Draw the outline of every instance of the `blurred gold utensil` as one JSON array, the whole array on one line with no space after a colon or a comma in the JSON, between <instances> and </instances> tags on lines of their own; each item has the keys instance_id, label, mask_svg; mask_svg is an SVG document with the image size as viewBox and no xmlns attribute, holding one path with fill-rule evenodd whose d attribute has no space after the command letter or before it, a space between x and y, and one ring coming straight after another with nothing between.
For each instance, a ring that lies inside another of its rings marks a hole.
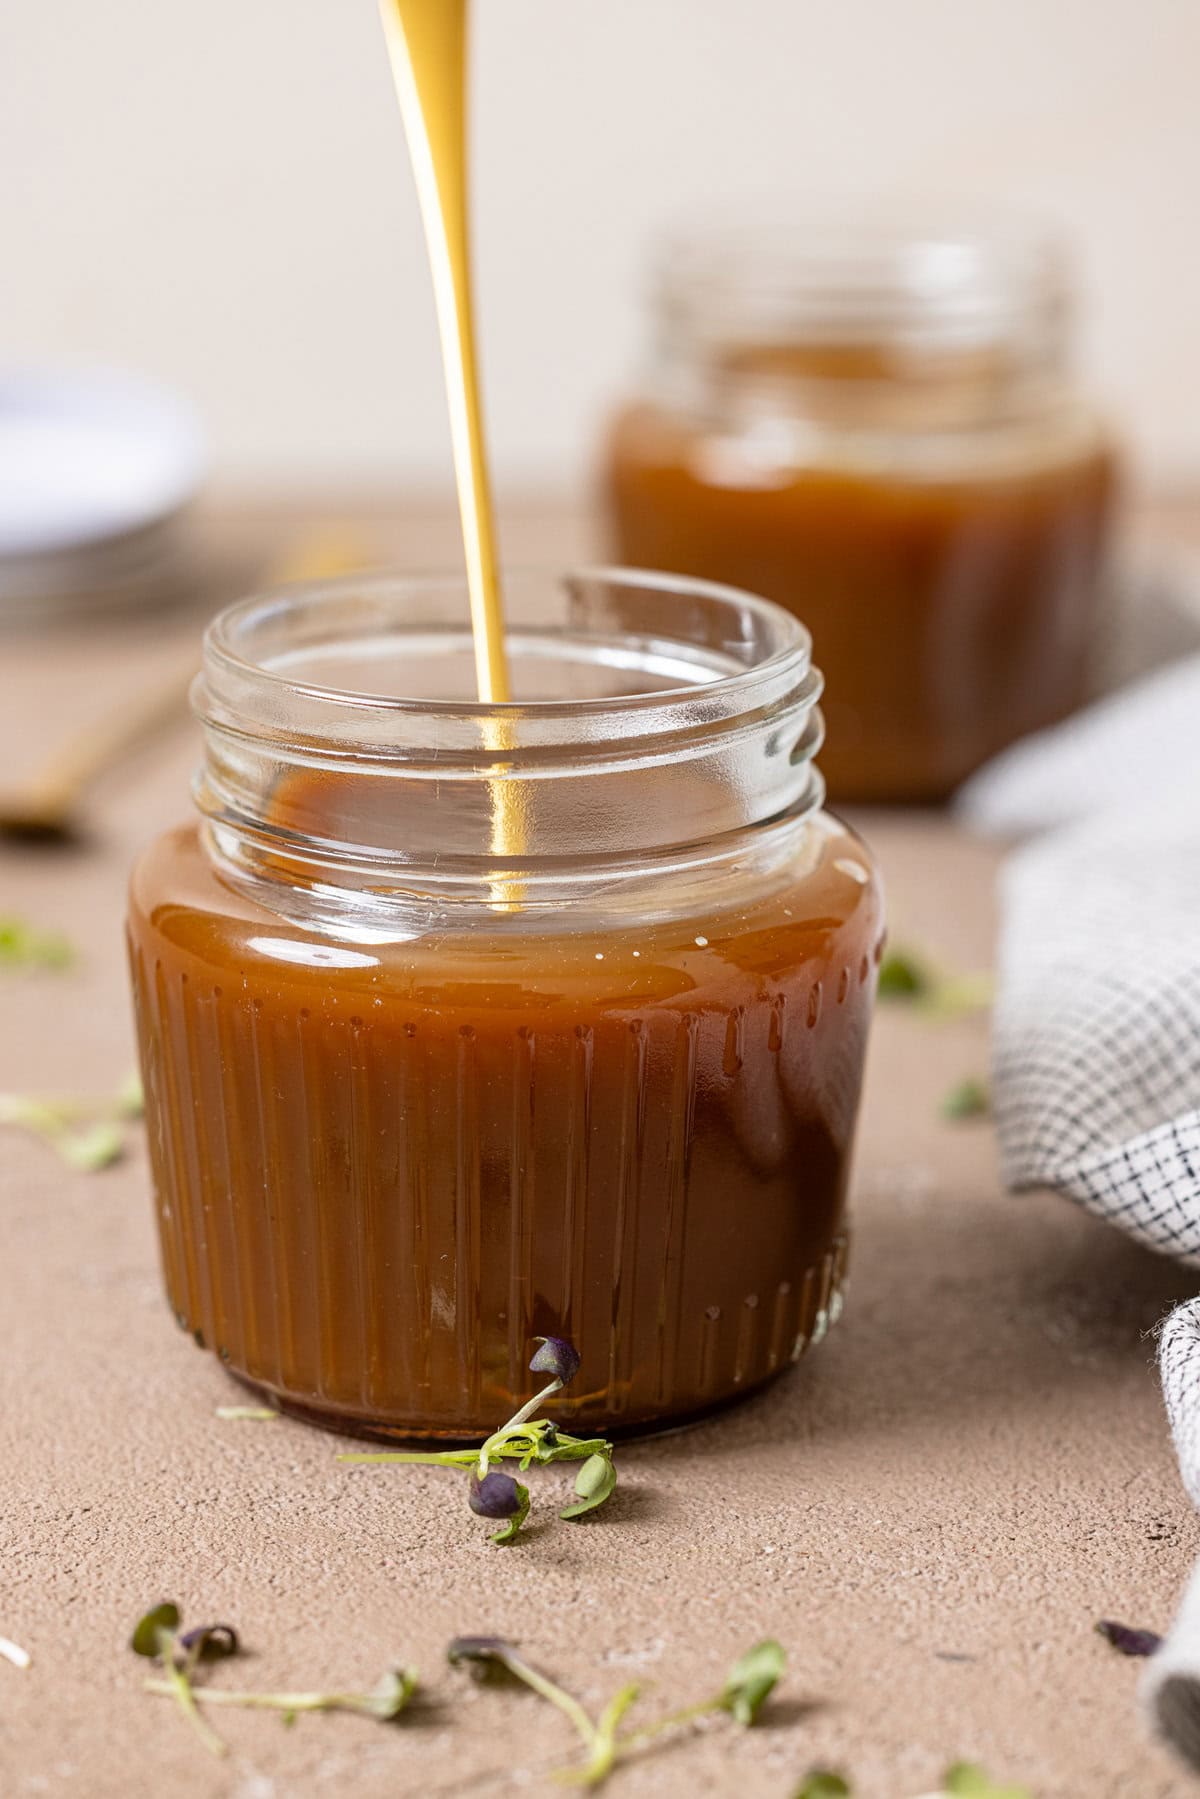
<instances>
[{"instance_id":1,"label":"blurred gold utensil","mask_svg":"<svg viewBox=\"0 0 1200 1799\"><path fill-rule=\"evenodd\" d=\"M63 840L78 834L84 797L93 783L126 755L158 736L163 730L186 717L188 693L197 668L190 660L186 669L175 669L160 679L149 692L127 701L60 746L26 782L0 791L0 837L44 841ZM270 572L271 584L333 576L363 565L360 548L343 536L323 533L305 541Z\"/></svg>"}]
</instances>

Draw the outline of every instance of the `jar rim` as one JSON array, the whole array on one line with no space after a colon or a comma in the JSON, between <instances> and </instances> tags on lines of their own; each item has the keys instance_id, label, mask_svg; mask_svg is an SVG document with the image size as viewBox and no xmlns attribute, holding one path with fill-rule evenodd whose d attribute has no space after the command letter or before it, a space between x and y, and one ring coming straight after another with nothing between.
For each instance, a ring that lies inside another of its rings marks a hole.
<instances>
[{"instance_id":1,"label":"jar rim","mask_svg":"<svg viewBox=\"0 0 1200 1799\"><path fill-rule=\"evenodd\" d=\"M850 203L839 209L814 204L768 211L749 204L734 217L680 222L663 232L651 275L658 304L706 339L722 340L748 327L753 335L775 331L834 338L892 337L924 349L953 348L1027 334L1057 337L1071 304L1071 263L1060 231L1036 212L955 202L901 201L891 205Z\"/></svg>"},{"instance_id":2,"label":"jar rim","mask_svg":"<svg viewBox=\"0 0 1200 1799\"><path fill-rule=\"evenodd\" d=\"M692 600L726 610L740 621L742 660L692 657L696 678L594 697L566 694L498 702L389 693L297 677L278 661L248 653L246 644L256 633L284 621L303 625L303 615L333 612L361 601L391 601L401 610L406 603L460 601L457 637L470 644L465 576L454 574L412 574L381 570L293 583L247 596L217 613L204 634L204 668L193 689L193 706L204 723L223 712L225 723L252 727L256 709L273 732L281 703L294 700L348 720L357 715L376 723L382 718L458 722L465 726L520 721L522 739L544 726L561 742L561 727L577 720L599 728L637 714L644 732L650 714L663 713L663 728L670 729L669 714L704 700L720 699L727 708L739 695L754 696L763 686L820 684L812 665L812 635L794 615L755 594L726 584L650 570L594 564L555 575L534 568L508 571L502 587L509 594L527 584L558 580L566 587L620 589L663 600ZM505 633L516 663L530 633L510 622ZM754 644L748 626L757 632L765 653L751 655ZM227 689L241 719L234 719L223 701ZM676 650L694 649L685 635L673 640ZM557 633L567 642L570 630L558 627Z\"/></svg>"},{"instance_id":3,"label":"jar rim","mask_svg":"<svg viewBox=\"0 0 1200 1799\"><path fill-rule=\"evenodd\" d=\"M327 884L379 886L381 870L452 873L580 858L608 872L613 854L627 867L781 818L801 819L819 805L824 790L814 763L824 732L809 633L790 612L737 588L653 572L597 568L506 577L507 635L518 698L501 704L477 701L465 578L367 574L282 588L231 607L210 626L192 701L203 727L205 754L194 797L227 864L265 854L274 869L294 853L309 877ZM423 698L422 688L467 696Z\"/></svg>"}]
</instances>

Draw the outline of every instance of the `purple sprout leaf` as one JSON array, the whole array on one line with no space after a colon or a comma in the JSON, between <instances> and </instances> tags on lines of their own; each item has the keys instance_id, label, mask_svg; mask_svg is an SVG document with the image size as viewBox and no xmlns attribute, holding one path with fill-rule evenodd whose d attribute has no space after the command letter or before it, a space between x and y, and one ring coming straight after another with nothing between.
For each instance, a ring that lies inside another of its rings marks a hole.
<instances>
[{"instance_id":1,"label":"purple sprout leaf","mask_svg":"<svg viewBox=\"0 0 1200 1799\"><path fill-rule=\"evenodd\" d=\"M1095 1626L1096 1632L1121 1654L1130 1657L1150 1657L1161 1647L1162 1639L1160 1635L1150 1630L1127 1626L1112 1620L1099 1620Z\"/></svg>"},{"instance_id":2,"label":"purple sprout leaf","mask_svg":"<svg viewBox=\"0 0 1200 1799\"><path fill-rule=\"evenodd\" d=\"M515 1646L498 1637L478 1636L465 1636L454 1639L447 1648L447 1659L453 1666L466 1662L487 1667L497 1665L508 1668L516 1657Z\"/></svg>"},{"instance_id":3,"label":"purple sprout leaf","mask_svg":"<svg viewBox=\"0 0 1200 1799\"><path fill-rule=\"evenodd\" d=\"M481 1478L475 1468L469 1475L468 1504L475 1515L494 1520L510 1519L521 1509L522 1487L514 1478L498 1470L492 1470Z\"/></svg>"},{"instance_id":4,"label":"purple sprout leaf","mask_svg":"<svg viewBox=\"0 0 1200 1799\"><path fill-rule=\"evenodd\" d=\"M221 1624L193 1627L177 1637L177 1646L195 1662L217 1661L235 1656L239 1653L240 1645L236 1630L232 1626Z\"/></svg>"},{"instance_id":5,"label":"purple sprout leaf","mask_svg":"<svg viewBox=\"0 0 1200 1799\"><path fill-rule=\"evenodd\" d=\"M611 1495L617 1485L617 1474L610 1456L602 1453L593 1453L583 1462L574 1482L577 1500L561 1510L560 1517L565 1520L578 1519L599 1508Z\"/></svg>"},{"instance_id":6,"label":"purple sprout leaf","mask_svg":"<svg viewBox=\"0 0 1200 1799\"><path fill-rule=\"evenodd\" d=\"M535 1339L539 1346L528 1364L532 1372L549 1375L565 1387L575 1378L581 1364L581 1356L574 1346L564 1338L554 1337L544 1337Z\"/></svg>"},{"instance_id":7,"label":"purple sprout leaf","mask_svg":"<svg viewBox=\"0 0 1200 1799\"><path fill-rule=\"evenodd\" d=\"M528 1489L508 1475L498 1470L491 1470L480 1478L477 1469L471 1469L468 1486L468 1505L476 1515L493 1520L506 1520L503 1528L490 1538L494 1543L505 1544L514 1540L530 1511L530 1498Z\"/></svg>"}]
</instances>

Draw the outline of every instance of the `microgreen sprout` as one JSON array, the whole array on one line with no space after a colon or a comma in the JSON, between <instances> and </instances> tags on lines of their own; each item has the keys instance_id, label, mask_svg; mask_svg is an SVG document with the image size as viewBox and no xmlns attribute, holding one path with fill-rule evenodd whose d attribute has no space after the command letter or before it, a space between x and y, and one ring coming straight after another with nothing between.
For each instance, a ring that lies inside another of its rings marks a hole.
<instances>
[{"instance_id":1,"label":"microgreen sprout","mask_svg":"<svg viewBox=\"0 0 1200 1799\"><path fill-rule=\"evenodd\" d=\"M885 955L879 968L877 990L880 1000L906 1003L927 1016L939 1019L951 1019L987 1009L994 998L994 979L988 972L979 971L949 976L940 972L927 957L914 950L896 947Z\"/></svg>"},{"instance_id":2,"label":"microgreen sprout","mask_svg":"<svg viewBox=\"0 0 1200 1799\"><path fill-rule=\"evenodd\" d=\"M136 1653L160 1663L165 1677L145 1680L148 1693L174 1697L209 1750L223 1756L227 1747L200 1715L199 1704L278 1711L289 1724L302 1712L345 1710L388 1722L405 1708L417 1686L416 1670L405 1667L389 1667L374 1688L364 1692L291 1691L272 1693L243 1692L192 1683L198 1665L238 1655L240 1646L236 1631L228 1625L209 1625L181 1631L178 1606L167 1602L152 1609L137 1623L130 1643Z\"/></svg>"},{"instance_id":3,"label":"microgreen sprout","mask_svg":"<svg viewBox=\"0 0 1200 1799\"><path fill-rule=\"evenodd\" d=\"M388 1669L372 1689L364 1692L285 1691L274 1693L243 1692L205 1686L194 1690L194 1698L202 1704L277 1711L289 1725L303 1712L346 1711L390 1722L405 1708L417 1686L416 1671L402 1666ZM145 1687L152 1693L166 1694L172 1690L167 1681L148 1680Z\"/></svg>"},{"instance_id":4,"label":"microgreen sprout","mask_svg":"<svg viewBox=\"0 0 1200 1799\"><path fill-rule=\"evenodd\" d=\"M943 1775L941 1793L932 1799L985 1799L1032 1799L1029 1789L1023 1786L993 1783L988 1775L976 1765L958 1761Z\"/></svg>"},{"instance_id":5,"label":"microgreen sprout","mask_svg":"<svg viewBox=\"0 0 1200 1799\"><path fill-rule=\"evenodd\" d=\"M4 1637L0 1637L0 1657L8 1661L16 1668L23 1671L30 1667L32 1659L29 1652L13 1641Z\"/></svg>"},{"instance_id":6,"label":"microgreen sprout","mask_svg":"<svg viewBox=\"0 0 1200 1799\"><path fill-rule=\"evenodd\" d=\"M529 1363L530 1370L536 1373L546 1373L552 1377L551 1385L545 1389L539 1399L570 1383L575 1378L581 1364L581 1358L574 1346L564 1338L545 1337L534 1339L539 1345Z\"/></svg>"},{"instance_id":7,"label":"microgreen sprout","mask_svg":"<svg viewBox=\"0 0 1200 1799\"><path fill-rule=\"evenodd\" d=\"M114 1110L122 1117L129 1119L136 1119L144 1116L145 1104L144 1088L140 1074L135 1068L129 1072L119 1086L114 1097Z\"/></svg>"},{"instance_id":8,"label":"microgreen sprout","mask_svg":"<svg viewBox=\"0 0 1200 1799\"><path fill-rule=\"evenodd\" d=\"M548 1419L536 1417L544 1402L563 1389L576 1375L580 1366L579 1352L563 1338L536 1338L538 1346L528 1366L535 1372L552 1378L477 1448L422 1452L395 1451L341 1454L338 1460L349 1463L400 1463L469 1469L467 1501L475 1515L504 1523L490 1540L499 1545L513 1542L530 1514L529 1489L506 1473L493 1469L492 1464L503 1459L517 1460L519 1472L558 1461L581 1461L574 1485L576 1498L559 1512L562 1519L575 1520L599 1508L610 1496L617 1483L612 1443L600 1438L576 1438Z\"/></svg>"},{"instance_id":9,"label":"microgreen sprout","mask_svg":"<svg viewBox=\"0 0 1200 1799\"><path fill-rule=\"evenodd\" d=\"M24 1129L51 1146L68 1166L83 1172L96 1172L111 1165L124 1154L126 1122L141 1115L142 1105L141 1085L136 1076L127 1077L115 1094L94 1100L0 1092L0 1124Z\"/></svg>"},{"instance_id":10,"label":"microgreen sprout","mask_svg":"<svg viewBox=\"0 0 1200 1799\"><path fill-rule=\"evenodd\" d=\"M807 1774L792 1799L850 1799L852 1789L844 1777L828 1770L816 1769Z\"/></svg>"},{"instance_id":11,"label":"microgreen sprout","mask_svg":"<svg viewBox=\"0 0 1200 1799\"><path fill-rule=\"evenodd\" d=\"M1128 1657L1150 1657L1161 1647L1162 1637L1154 1631L1127 1626L1112 1620L1099 1620L1094 1628L1115 1650Z\"/></svg>"},{"instance_id":12,"label":"microgreen sprout","mask_svg":"<svg viewBox=\"0 0 1200 1799\"><path fill-rule=\"evenodd\" d=\"M0 916L0 967L23 969L43 969L59 971L69 966L75 958L74 946L62 932L41 930L27 920L15 915Z\"/></svg>"},{"instance_id":13,"label":"microgreen sprout","mask_svg":"<svg viewBox=\"0 0 1200 1799\"><path fill-rule=\"evenodd\" d=\"M940 1109L941 1115L946 1121L957 1122L986 1115L991 1104L986 1083L975 1077L968 1077L955 1084L944 1096Z\"/></svg>"},{"instance_id":14,"label":"microgreen sprout","mask_svg":"<svg viewBox=\"0 0 1200 1799\"><path fill-rule=\"evenodd\" d=\"M135 1654L160 1663L166 1677L162 1681L146 1681L147 1690L172 1695L209 1752L219 1756L226 1753L226 1746L199 1714L192 1677L201 1662L236 1655L239 1646L236 1631L225 1625L203 1626L181 1633L179 1608L171 1602L164 1602L141 1616L130 1640Z\"/></svg>"},{"instance_id":15,"label":"microgreen sprout","mask_svg":"<svg viewBox=\"0 0 1200 1799\"><path fill-rule=\"evenodd\" d=\"M454 1640L446 1651L451 1664L472 1663L485 1669L501 1667L567 1716L586 1750L587 1760L582 1767L562 1770L557 1778L572 1784L598 1786L609 1776L618 1760L666 1732L717 1712L727 1712L743 1725L752 1725L784 1670L785 1656L780 1644L769 1639L752 1647L734 1666L720 1692L695 1705L667 1715L639 1730L622 1735L620 1725L641 1691L635 1682L619 1688L594 1720L571 1693L526 1660L517 1647L498 1638L470 1637Z\"/></svg>"},{"instance_id":16,"label":"microgreen sprout","mask_svg":"<svg viewBox=\"0 0 1200 1799\"><path fill-rule=\"evenodd\" d=\"M213 1413L218 1419L229 1421L241 1420L248 1421L270 1421L278 1418L279 1414L276 1410L263 1406L242 1405L216 1406Z\"/></svg>"},{"instance_id":17,"label":"microgreen sprout","mask_svg":"<svg viewBox=\"0 0 1200 1799\"><path fill-rule=\"evenodd\" d=\"M924 996L934 986L934 976L922 958L914 952L897 947L890 949L883 958L878 971L877 993L880 999L909 1000Z\"/></svg>"},{"instance_id":18,"label":"microgreen sprout","mask_svg":"<svg viewBox=\"0 0 1200 1799\"><path fill-rule=\"evenodd\" d=\"M468 1504L472 1512L485 1519L505 1521L503 1529L493 1535L492 1541L499 1543L511 1541L517 1534L529 1513L530 1497L528 1489L506 1473L491 1469L481 1477L477 1468L472 1468L468 1481Z\"/></svg>"}]
</instances>

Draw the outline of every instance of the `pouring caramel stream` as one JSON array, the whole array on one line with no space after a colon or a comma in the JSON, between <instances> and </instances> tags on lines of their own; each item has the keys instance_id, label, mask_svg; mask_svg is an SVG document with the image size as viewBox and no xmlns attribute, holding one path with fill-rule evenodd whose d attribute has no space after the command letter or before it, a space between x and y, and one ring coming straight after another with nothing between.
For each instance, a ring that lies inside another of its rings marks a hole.
<instances>
[{"instance_id":1,"label":"pouring caramel stream","mask_svg":"<svg viewBox=\"0 0 1200 1799\"><path fill-rule=\"evenodd\" d=\"M507 702L510 696L488 470L483 433L473 316L466 173L465 79L468 0L381 0L381 13L413 167L430 262L447 393L455 471L470 598L478 696L484 702Z\"/></svg>"}]
</instances>

